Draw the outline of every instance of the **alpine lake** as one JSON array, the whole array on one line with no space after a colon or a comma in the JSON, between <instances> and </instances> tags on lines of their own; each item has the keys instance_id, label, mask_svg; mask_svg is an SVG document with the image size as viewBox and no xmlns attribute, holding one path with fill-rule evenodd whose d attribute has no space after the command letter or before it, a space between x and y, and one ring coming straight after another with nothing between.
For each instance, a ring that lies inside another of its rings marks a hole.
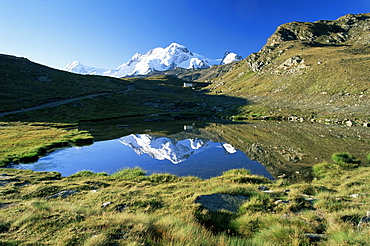
<instances>
[{"instance_id":1,"label":"alpine lake","mask_svg":"<svg viewBox=\"0 0 370 246\"><path fill-rule=\"evenodd\" d=\"M366 163L366 156L370 150L370 133L369 128L358 126L349 127L344 125L281 121L260 121L238 122L225 121L217 119L165 119L155 115L142 119L116 119L97 122L80 122L80 130L88 130L94 137L94 144L87 146L72 147L56 150L34 163L13 165L10 167L18 169L30 169L36 171L58 171L64 176L68 176L80 171L86 170L111 174L125 168L141 167L147 174L158 173L168 173L180 176L195 176L205 179L221 175L226 170L244 168L250 170L252 174L256 174L272 179L283 177L295 182L312 180L312 165L324 162L331 162L332 153L348 152Z\"/></svg>"}]
</instances>

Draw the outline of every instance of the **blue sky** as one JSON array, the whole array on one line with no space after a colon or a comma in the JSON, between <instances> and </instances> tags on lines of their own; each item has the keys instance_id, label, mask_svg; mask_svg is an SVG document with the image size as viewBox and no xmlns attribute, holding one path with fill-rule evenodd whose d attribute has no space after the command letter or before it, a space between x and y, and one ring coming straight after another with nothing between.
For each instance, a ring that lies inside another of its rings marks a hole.
<instances>
[{"instance_id":1,"label":"blue sky","mask_svg":"<svg viewBox=\"0 0 370 246\"><path fill-rule=\"evenodd\" d=\"M33 61L56 68L62 69L67 63L77 60L86 65L104 68L115 68L127 61L137 52L144 54L149 50L156 47L165 47L174 42L184 45L190 50L210 58L221 58L226 50L233 51L245 57L260 50L268 38L280 24L295 21L302 21L333 20L346 14L370 13L370 0L237 0L0 0L0 53L26 57Z\"/></svg>"}]
</instances>

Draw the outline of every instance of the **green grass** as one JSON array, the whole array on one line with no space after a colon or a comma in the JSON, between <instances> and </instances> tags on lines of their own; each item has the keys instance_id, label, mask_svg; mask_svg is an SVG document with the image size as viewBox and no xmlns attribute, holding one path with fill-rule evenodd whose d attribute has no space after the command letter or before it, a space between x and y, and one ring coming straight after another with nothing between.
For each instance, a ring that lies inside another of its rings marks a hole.
<instances>
[{"instance_id":1,"label":"green grass","mask_svg":"<svg viewBox=\"0 0 370 246\"><path fill-rule=\"evenodd\" d=\"M138 167L134 167L136 168L129 168L123 169L119 171L115 172L117 173L112 174L112 177L118 179L125 179L134 180L145 175L145 171Z\"/></svg>"},{"instance_id":2,"label":"green grass","mask_svg":"<svg viewBox=\"0 0 370 246\"><path fill-rule=\"evenodd\" d=\"M55 173L8 169L2 169L3 179L10 179L15 181L0 187L0 195L2 199L0 213L0 244L35 245L51 244L66 245L253 245L346 245L350 244L365 245L369 243L370 227L365 227L357 232L357 224L366 213L370 200L369 195L364 194L354 198L349 195L356 193L366 193L369 188L370 169L362 166L356 169L342 169L341 174L334 170L328 169L325 177L308 182L289 185L269 181L263 184L276 192L267 194L257 189L260 184L235 182L235 177L251 176L244 170L231 170L218 177L207 180L203 180L192 177L178 177L167 174L159 174L145 175L145 171L138 168L122 170L115 174L107 176L85 171L80 172L70 177L51 179ZM241 205L239 211L235 214L224 211L214 213L201 209L199 204L194 203L196 196L217 193L249 196L248 200ZM76 190L80 191L65 198L44 199L63 190ZM307 234L318 234L325 235L322 240L314 241L310 240ZM101 205L106 202L111 202L106 207ZM288 201L283 203L278 200Z\"/></svg>"},{"instance_id":3,"label":"green grass","mask_svg":"<svg viewBox=\"0 0 370 246\"><path fill-rule=\"evenodd\" d=\"M353 168L358 167L361 162L362 161L356 158L352 155L348 153L334 153L332 156L332 160L337 164L346 167Z\"/></svg>"},{"instance_id":4,"label":"green grass","mask_svg":"<svg viewBox=\"0 0 370 246\"><path fill-rule=\"evenodd\" d=\"M41 156L56 148L66 147L74 145L84 145L93 143L93 137L86 131L79 131L76 125L53 123L40 123L4 122L0 122L0 166L4 166L12 162L16 163L23 162L34 162Z\"/></svg>"}]
</instances>

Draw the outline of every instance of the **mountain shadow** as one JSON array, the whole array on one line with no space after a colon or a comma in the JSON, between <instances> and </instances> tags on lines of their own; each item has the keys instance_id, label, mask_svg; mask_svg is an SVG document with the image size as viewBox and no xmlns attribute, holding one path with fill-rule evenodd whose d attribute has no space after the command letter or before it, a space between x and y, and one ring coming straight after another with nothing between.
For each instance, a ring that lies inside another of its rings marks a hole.
<instances>
[{"instance_id":1,"label":"mountain shadow","mask_svg":"<svg viewBox=\"0 0 370 246\"><path fill-rule=\"evenodd\" d=\"M173 132L176 127L167 126L175 126L177 121L188 121L217 122L222 118L226 118L238 112L239 108L249 103L246 99L222 95L209 95L204 88L208 83L199 83L193 84L189 87L184 87L184 81L171 76L162 76L147 78L140 78L120 79L98 76L79 75L53 69L30 61L26 59L5 55L0 55L1 68L0 73L5 79L1 85L0 112L0 121L7 122L31 122L60 123L78 125L80 129L88 130L95 137L99 139L107 139L98 131L109 132L110 137L122 137L119 135L111 134L113 126L119 134L143 129L147 130L155 126L159 130L163 124ZM107 130L103 130L103 126L107 126Z\"/></svg>"}]
</instances>

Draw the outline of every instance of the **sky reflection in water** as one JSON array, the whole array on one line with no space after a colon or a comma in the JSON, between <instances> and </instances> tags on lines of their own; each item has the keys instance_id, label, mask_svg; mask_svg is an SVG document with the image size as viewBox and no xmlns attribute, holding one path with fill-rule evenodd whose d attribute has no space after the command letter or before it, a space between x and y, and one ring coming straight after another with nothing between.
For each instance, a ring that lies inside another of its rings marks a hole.
<instances>
[{"instance_id":1,"label":"sky reflection in water","mask_svg":"<svg viewBox=\"0 0 370 246\"><path fill-rule=\"evenodd\" d=\"M250 160L243 152L232 147L230 144L214 142L208 139L189 139L177 140L172 138L155 136L147 134L133 134L118 139L96 142L90 146L78 147L73 147L56 151L44 157L40 158L38 162L31 164L26 164L14 165L13 168L24 169L31 169L35 171L55 171L59 172L64 176L68 176L82 170L89 170L95 172L106 172L111 174L123 168L132 168L137 166L147 171L147 174L156 173L169 173L181 176L196 176L205 179L221 175L223 171L239 168L245 168L251 170L252 173L264 176L271 179L273 178L271 174L267 172L266 168L258 162Z\"/></svg>"}]
</instances>

